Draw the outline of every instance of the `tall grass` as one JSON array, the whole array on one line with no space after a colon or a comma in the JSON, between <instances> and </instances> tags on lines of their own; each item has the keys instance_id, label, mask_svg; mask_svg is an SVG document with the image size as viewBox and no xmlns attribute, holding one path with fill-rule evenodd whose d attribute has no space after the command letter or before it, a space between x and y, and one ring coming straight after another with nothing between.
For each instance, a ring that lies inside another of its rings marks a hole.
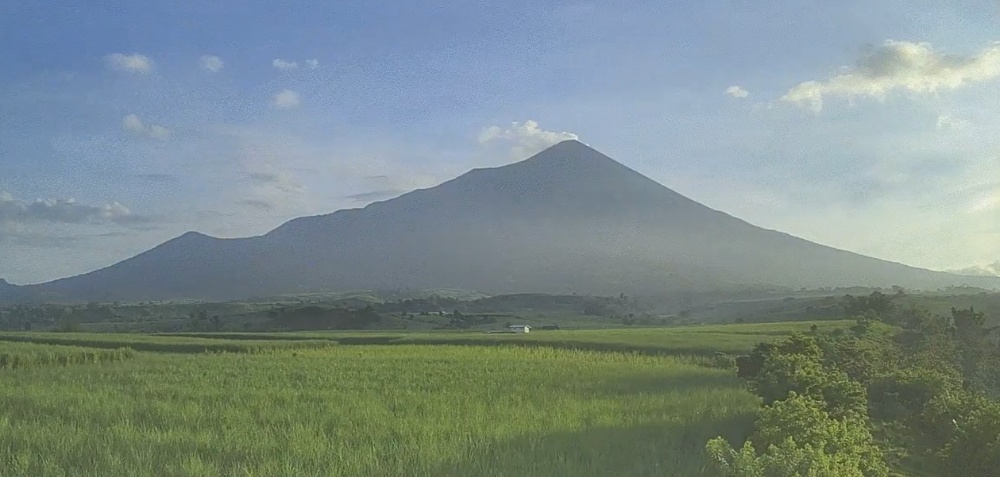
<instances>
[{"instance_id":1,"label":"tall grass","mask_svg":"<svg viewBox=\"0 0 1000 477\"><path fill-rule=\"evenodd\" d=\"M0 374L0 463L4 476L292 475L385 476L698 476L704 441L719 434L738 441L748 430L759 402L726 370L708 368L689 358L544 348L397 345L393 346L342 346L265 354L148 354L108 367L40 368Z\"/></svg>"},{"instance_id":2,"label":"tall grass","mask_svg":"<svg viewBox=\"0 0 1000 477\"><path fill-rule=\"evenodd\" d=\"M122 348L107 350L97 350L80 347L54 346L20 343L0 343L0 369L7 370L47 366L66 366L78 364L91 364L121 361L132 358L134 354L132 350L127 348Z\"/></svg>"}]
</instances>

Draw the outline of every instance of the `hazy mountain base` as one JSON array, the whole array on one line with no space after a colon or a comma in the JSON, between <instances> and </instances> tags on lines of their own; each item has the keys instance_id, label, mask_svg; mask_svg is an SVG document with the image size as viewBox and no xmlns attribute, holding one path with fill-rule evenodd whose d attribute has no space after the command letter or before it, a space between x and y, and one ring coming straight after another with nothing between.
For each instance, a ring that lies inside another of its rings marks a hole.
<instances>
[{"instance_id":1,"label":"hazy mountain base","mask_svg":"<svg viewBox=\"0 0 1000 477\"><path fill-rule=\"evenodd\" d=\"M358 291L340 294L314 294L234 302L187 302L93 303L82 305L37 304L0 307L0 330L52 330L110 332L192 332L203 331L258 332L290 330L356 329L425 331L434 329L503 330L509 324L526 324L538 327L558 327L562 329L671 326L690 324L746 323L838 319L843 317L843 295L867 295L875 290L866 287L834 290L805 290L783 294L775 291L732 294L719 293L701 294L683 293L666 297L598 296L531 294L502 295L487 297L450 290L391 292ZM973 307L986 313L989 326L1000 325L1000 294L968 289L951 289L933 293L907 293L897 298L901 306L918 306L940 315L947 315L950 309ZM369 306L376 315L357 321L355 316ZM902 290L897 288L880 290L894 296Z\"/></svg>"}]
</instances>

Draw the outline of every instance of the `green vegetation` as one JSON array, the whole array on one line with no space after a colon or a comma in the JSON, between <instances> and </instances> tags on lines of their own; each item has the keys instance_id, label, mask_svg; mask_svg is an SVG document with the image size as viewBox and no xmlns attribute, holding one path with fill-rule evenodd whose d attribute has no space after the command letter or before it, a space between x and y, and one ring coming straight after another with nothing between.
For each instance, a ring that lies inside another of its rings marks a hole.
<instances>
[{"instance_id":1,"label":"green vegetation","mask_svg":"<svg viewBox=\"0 0 1000 477\"><path fill-rule=\"evenodd\" d=\"M132 360L100 366L42 367L0 373L0 441L5 475L493 475L677 475L697 475L705 464L700 452L706 440L718 434L736 440L748 435L759 402L731 372L732 361L708 353L749 350L757 340L772 341L811 324L711 326L668 329L551 331L522 335L460 332L414 333L354 332L228 333L175 336L163 335L15 332L0 333L0 349L74 349L128 346L137 350ZM850 323L823 322L824 330L842 329Z\"/></svg>"},{"instance_id":2,"label":"green vegetation","mask_svg":"<svg viewBox=\"0 0 1000 477\"><path fill-rule=\"evenodd\" d=\"M232 354L188 355L151 353L108 367L26 369L0 376L0 449L5 449L4 476L68 475L135 476L151 475L360 475L511 476L696 475L703 465L700 450L705 440L717 434L738 437L747 431L758 403L728 370L705 367L700 359L538 348L400 345L396 346L347 346L263 355Z\"/></svg>"},{"instance_id":3,"label":"green vegetation","mask_svg":"<svg viewBox=\"0 0 1000 477\"><path fill-rule=\"evenodd\" d=\"M1000 394L1000 348L985 328L986 315L973 309L950 308L950 317L934 316L921 308L898 306L902 293L890 297L877 291L865 297L845 296L844 311L857 317L849 332L798 334L776 342L758 344L750 354L737 358L738 373L762 399L764 406L753 434L739 446L722 438L712 439L706 447L714 474L726 477L776 476L838 476L881 477L888 474L887 463L912 474L957 477L994 475L1000 464L1000 402L995 400Z\"/></svg>"},{"instance_id":4,"label":"green vegetation","mask_svg":"<svg viewBox=\"0 0 1000 477\"><path fill-rule=\"evenodd\" d=\"M987 329L988 316L972 308L952 308L944 318L904 303L906 294L874 294L840 300L852 320L578 330L540 330L525 334L472 331L393 331L203 332L164 334L0 332L0 356L6 356L0 378L0 458L5 475L438 475L446 476L593 475L768 477L979 476L1000 468L1000 403L1000 347Z\"/></svg>"}]
</instances>

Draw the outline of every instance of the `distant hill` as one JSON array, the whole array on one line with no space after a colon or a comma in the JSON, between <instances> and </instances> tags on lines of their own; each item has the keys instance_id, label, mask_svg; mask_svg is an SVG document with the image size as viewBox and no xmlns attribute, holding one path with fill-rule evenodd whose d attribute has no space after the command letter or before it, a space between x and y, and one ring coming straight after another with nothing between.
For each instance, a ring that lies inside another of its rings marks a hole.
<instances>
[{"instance_id":1,"label":"distant hill","mask_svg":"<svg viewBox=\"0 0 1000 477\"><path fill-rule=\"evenodd\" d=\"M432 188L413 191L397 198L331 214L293 219L263 236L221 240L192 231L120 263L87 274L20 288L18 294L88 300L141 300L187 298L230 299L325 290L454 288L492 293L537 293L654 294L684 290L718 290L750 286L813 287L900 285L909 288L932 289L950 285L997 286L999 279L964 277L906 266L827 247L779 232L763 229L690 200L579 142L567 140L521 162L494 168L476 169Z\"/></svg>"}]
</instances>

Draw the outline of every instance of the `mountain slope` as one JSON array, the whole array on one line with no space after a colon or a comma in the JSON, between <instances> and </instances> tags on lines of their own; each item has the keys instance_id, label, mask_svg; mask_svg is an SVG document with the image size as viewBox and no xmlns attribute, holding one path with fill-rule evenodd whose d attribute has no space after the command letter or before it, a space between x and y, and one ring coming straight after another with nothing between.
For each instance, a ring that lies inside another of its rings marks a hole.
<instances>
[{"instance_id":1,"label":"mountain slope","mask_svg":"<svg viewBox=\"0 0 1000 477\"><path fill-rule=\"evenodd\" d=\"M443 184L357 209L295 219L260 237L222 240L191 232L116 265L80 276L28 287L33 292L83 299L147 300L187 297L221 299L325 289L465 288L488 292L614 293L651 294L666 291L719 289L750 284L802 287L897 284L913 288L936 288L972 280L861 256L757 227L686 198L577 141L564 141L524 161L502 167L474 170Z\"/></svg>"}]
</instances>

